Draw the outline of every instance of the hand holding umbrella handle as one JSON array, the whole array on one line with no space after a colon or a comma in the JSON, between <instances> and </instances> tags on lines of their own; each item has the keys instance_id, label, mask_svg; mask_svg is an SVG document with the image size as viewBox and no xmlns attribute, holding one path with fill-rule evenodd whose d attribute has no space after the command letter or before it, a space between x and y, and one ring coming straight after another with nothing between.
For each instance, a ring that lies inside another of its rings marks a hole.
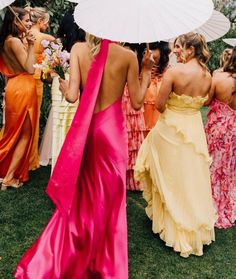
<instances>
[{"instance_id":1,"label":"hand holding umbrella handle","mask_svg":"<svg viewBox=\"0 0 236 279\"><path fill-rule=\"evenodd\" d=\"M27 32L25 37L28 43L28 45L34 45L36 39L32 32L30 31Z\"/></svg>"},{"instance_id":2,"label":"hand holding umbrella handle","mask_svg":"<svg viewBox=\"0 0 236 279\"><path fill-rule=\"evenodd\" d=\"M142 60L142 70L151 71L153 66L155 62L153 58L153 54L152 51L148 50L145 50Z\"/></svg>"},{"instance_id":3,"label":"hand holding umbrella handle","mask_svg":"<svg viewBox=\"0 0 236 279\"><path fill-rule=\"evenodd\" d=\"M8 6L9 9L14 15L18 21L22 26L26 31L27 29L21 20L18 16L16 12L15 12L11 6Z\"/></svg>"}]
</instances>

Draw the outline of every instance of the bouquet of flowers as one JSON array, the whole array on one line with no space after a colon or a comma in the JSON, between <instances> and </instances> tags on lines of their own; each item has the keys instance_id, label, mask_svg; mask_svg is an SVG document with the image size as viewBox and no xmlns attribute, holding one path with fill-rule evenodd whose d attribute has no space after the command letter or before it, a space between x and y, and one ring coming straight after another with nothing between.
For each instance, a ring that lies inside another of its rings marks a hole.
<instances>
[{"instance_id":1,"label":"bouquet of flowers","mask_svg":"<svg viewBox=\"0 0 236 279\"><path fill-rule=\"evenodd\" d=\"M44 48L44 51L42 55L42 59L40 65L39 63L34 65L35 69L40 69L42 72L42 77L43 79L47 79L48 75L52 73L53 73L59 74L60 78L65 79L65 73L69 71L69 53L66 51L61 49L63 48L61 41L57 39L57 40L51 42L46 40L42 40L41 44Z\"/></svg>"}]
</instances>

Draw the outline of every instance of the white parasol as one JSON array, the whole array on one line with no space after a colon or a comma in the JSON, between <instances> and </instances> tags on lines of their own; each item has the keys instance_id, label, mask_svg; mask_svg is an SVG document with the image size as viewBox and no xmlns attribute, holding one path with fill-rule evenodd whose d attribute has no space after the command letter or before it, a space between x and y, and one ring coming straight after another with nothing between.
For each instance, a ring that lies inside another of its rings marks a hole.
<instances>
[{"instance_id":1,"label":"white parasol","mask_svg":"<svg viewBox=\"0 0 236 279\"><path fill-rule=\"evenodd\" d=\"M135 43L159 41L160 40L172 38L184 33L191 31L199 27L210 18L213 10L213 4L212 0L163 0L89 0L73 0L78 3L74 13L75 22L83 29L97 37L109 39L115 41Z\"/></svg>"},{"instance_id":2,"label":"white parasol","mask_svg":"<svg viewBox=\"0 0 236 279\"><path fill-rule=\"evenodd\" d=\"M229 19L220 12L215 10L214 10L210 18L200 27L194 30L194 32L196 32L202 34L205 38L207 42L213 41L218 39L223 36L229 31L230 27L230 23Z\"/></svg>"},{"instance_id":3,"label":"white parasol","mask_svg":"<svg viewBox=\"0 0 236 279\"><path fill-rule=\"evenodd\" d=\"M236 38L227 38L222 40L224 41L224 42L229 45L235 47L236 45Z\"/></svg>"},{"instance_id":4,"label":"white parasol","mask_svg":"<svg viewBox=\"0 0 236 279\"><path fill-rule=\"evenodd\" d=\"M213 41L218 39L223 36L229 31L230 27L230 23L229 19L222 14L222 13L215 10L212 13L211 17L201 26L193 31L194 32L199 33L204 36L207 42ZM174 38L165 41L174 42L175 38Z\"/></svg>"},{"instance_id":5,"label":"white parasol","mask_svg":"<svg viewBox=\"0 0 236 279\"><path fill-rule=\"evenodd\" d=\"M0 10L1 10L13 3L15 0L0 0Z\"/></svg>"}]
</instances>

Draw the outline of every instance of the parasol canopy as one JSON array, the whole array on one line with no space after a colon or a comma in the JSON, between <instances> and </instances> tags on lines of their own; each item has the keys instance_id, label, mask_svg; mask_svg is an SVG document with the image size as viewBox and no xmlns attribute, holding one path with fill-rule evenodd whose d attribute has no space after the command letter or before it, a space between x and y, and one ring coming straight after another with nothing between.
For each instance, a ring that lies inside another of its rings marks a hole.
<instances>
[{"instance_id":1,"label":"parasol canopy","mask_svg":"<svg viewBox=\"0 0 236 279\"><path fill-rule=\"evenodd\" d=\"M104 0L72 0L78 4L75 9L74 15L75 21L79 26L87 32L101 38L105 38L115 41L134 43L151 42L158 41L175 37L179 35L193 30L204 24L211 16L213 9L213 4L212 0L164 0Z\"/></svg>"}]
</instances>

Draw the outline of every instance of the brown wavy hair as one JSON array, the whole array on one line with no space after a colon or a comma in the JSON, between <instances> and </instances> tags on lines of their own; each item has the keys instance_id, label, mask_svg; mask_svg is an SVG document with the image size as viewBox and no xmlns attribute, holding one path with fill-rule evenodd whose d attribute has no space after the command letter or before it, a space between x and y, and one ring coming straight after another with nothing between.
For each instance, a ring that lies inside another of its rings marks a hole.
<instances>
[{"instance_id":1,"label":"brown wavy hair","mask_svg":"<svg viewBox=\"0 0 236 279\"><path fill-rule=\"evenodd\" d=\"M0 34L0 48L2 51L6 38L10 35L12 35L14 37L19 37L19 31L17 27L14 22L15 22L16 18L14 14L8 9L6 12L1 29ZM16 7L12 7L14 11L19 18L19 19L23 19L23 17L29 13L28 11L22 8Z\"/></svg>"},{"instance_id":2,"label":"brown wavy hair","mask_svg":"<svg viewBox=\"0 0 236 279\"><path fill-rule=\"evenodd\" d=\"M228 60L225 64L223 68L224 73L225 72L228 72L234 74L236 73L236 46L235 46L232 51L232 53Z\"/></svg>"},{"instance_id":3,"label":"brown wavy hair","mask_svg":"<svg viewBox=\"0 0 236 279\"><path fill-rule=\"evenodd\" d=\"M180 36L179 40L183 42L183 48L187 49L191 47L191 46L194 48L195 52L193 57L197 59L199 63L204 69L208 70L206 64L209 60L211 56L205 39L202 35L198 33L191 32Z\"/></svg>"}]
</instances>

